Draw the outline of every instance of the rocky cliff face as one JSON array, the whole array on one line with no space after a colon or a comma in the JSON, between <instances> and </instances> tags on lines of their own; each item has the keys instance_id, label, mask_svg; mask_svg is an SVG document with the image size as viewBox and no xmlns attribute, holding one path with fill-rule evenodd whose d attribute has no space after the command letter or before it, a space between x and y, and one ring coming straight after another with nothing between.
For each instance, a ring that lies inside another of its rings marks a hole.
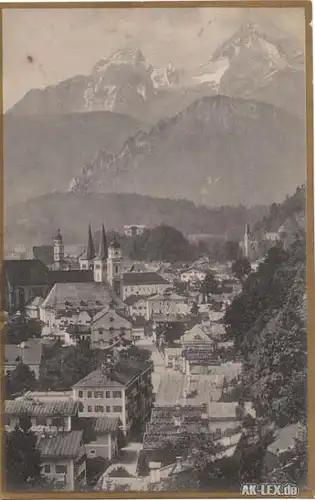
<instances>
[{"instance_id":1,"label":"rocky cliff face","mask_svg":"<svg viewBox=\"0 0 315 500\"><path fill-rule=\"evenodd\" d=\"M91 164L87 175L83 172L71 183L70 190L77 192L95 191L100 192L108 192L112 191L141 193L159 197L184 198L213 205L247 203L268 203L282 198L305 180L305 149L303 124L296 118L272 106L253 101L217 96L205 98L196 102L174 117L160 122L147 133L140 132L126 141L119 153L110 158L102 153Z\"/></svg>"}]
</instances>

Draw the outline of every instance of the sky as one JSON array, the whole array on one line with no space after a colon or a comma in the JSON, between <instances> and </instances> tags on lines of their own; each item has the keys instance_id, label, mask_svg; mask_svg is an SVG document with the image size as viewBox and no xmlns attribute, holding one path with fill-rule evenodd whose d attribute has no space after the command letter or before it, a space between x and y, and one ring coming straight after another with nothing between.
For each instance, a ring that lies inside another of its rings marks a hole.
<instances>
[{"instance_id":1,"label":"sky","mask_svg":"<svg viewBox=\"0 0 315 500\"><path fill-rule=\"evenodd\" d=\"M164 67L171 62L175 67L192 68L207 62L218 45L234 32L246 17L262 24L270 24L296 37L303 43L304 37L304 11L299 8L246 9L236 8L166 8L125 8L17 9L3 9L3 95L5 111L22 98L29 89L36 88L43 88L79 74L89 74L94 65L103 57L107 57L117 50L124 48L140 48L149 63L156 67Z\"/></svg>"}]
</instances>

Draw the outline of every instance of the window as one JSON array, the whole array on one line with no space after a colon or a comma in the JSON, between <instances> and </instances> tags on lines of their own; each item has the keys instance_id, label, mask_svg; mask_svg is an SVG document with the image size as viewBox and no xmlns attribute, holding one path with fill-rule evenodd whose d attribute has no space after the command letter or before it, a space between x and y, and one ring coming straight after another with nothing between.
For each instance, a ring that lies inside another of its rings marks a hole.
<instances>
[{"instance_id":1,"label":"window","mask_svg":"<svg viewBox=\"0 0 315 500\"><path fill-rule=\"evenodd\" d=\"M83 391L81 390L79 391L78 392L78 396L79 398L83 398Z\"/></svg>"},{"instance_id":2,"label":"window","mask_svg":"<svg viewBox=\"0 0 315 500\"><path fill-rule=\"evenodd\" d=\"M101 268L100 264L95 264L95 269L99 269L98 270Z\"/></svg>"},{"instance_id":3,"label":"window","mask_svg":"<svg viewBox=\"0 0 315 500\"><path fill-rule=\"evenodd\" d=\"M112 335L115 331L116 330L112 327L111 328L110 326L109 331Z\"/></svg>"},{"instance_id":4,"label":"window","mask_svg":"<svg viewBox=\"0 0 315 500\"><path fill-rule=\"evenodd\" d=\"M121 391L113 391L113 398L121 398L122 396L122 395Z\"/></svg>"},{"instance_id":5,"label":"window","mask_svg":"<svg viewBox=\"0 0 315 500\"><path fill-rule=\"evenodd\" d=\"M115 273L118 274L119 272L119 268L117 264L115 267Z\"/></svg>"},{"instance_id":6,"label":"window","mask_svg":"<svg viewBox=\"0 0 315 500\"><path fill-rule=\"evenodd\" d=\"M111 407L110 406L106 406L106 412L109 413L111 412Z\"/></svg>"},{"instance_id":7,"label":"window","mask_svg":"<svg viewBox=\"0 0 315 500\"><path fill-rule=\"evenodd\" d=\"M99 331L99 335L103 335L104 331L103 329L99 329L98 333Z\"/></svg>"},{"instance_id":8,"label":"window","mask_svg":"<svg viewBox=\"0 0 315 500\"><path fill-rule=\"evenodd\" d=\"M121 413L122 411L122 406L113 406L113 412L117 413Z\"/></svg>"},{"instance_id":9,"label":"window","mask_svg":"<svg viewBox=\"0 0 315 500\"><path fill-rule=\"evenodd\" d=\"M92 398L92 391L88 391L87 396L88 398Z\"/></svg>"},{"instance_id":10,"label":"window","mask_svg":"<svg viewBox=\"0 0 315 500\"><path fill-rule=\"evenodd\" d=\"M90 452L91 455L95 455L96 451L95 449L91 449Z\"/></svg>"},{"instance_id":11,"label":"window","mask_svg":"<svg viewBox=\"0 0 315 500\"><path fill-rule=\"evenodd\" d=\"M88 412L92 412L92 406L88 406Z\"/></svg>"},{"instance_id":12,"label":"window","mask_svg":"<svg viewBox=\"0 0 315 500\"><path fill-rule=\"evenodd\" d=\"M103 398L103 391L94 391L94 397L97 398Z\"/></svg>"},{"instance_id":13,"label":"window","mask_svg":"<svg viewBox=\"0 0 315 500\"><path fill-rule=\"evenodd\" d=\"M41 426L45 426L47 425L47 421L46 417L37 417L36 420L36 425Z\"/></svg>"},{"instance_id":14,"label":"window","mask_svg":"<svg viewBox=\"0 0 315 500\"><path fill-rule=\"evenodd\" d=\"M62 473L66 473L67 471L67 466L65 465L56 465L56 473L58 474Z\"/></svg>"},{"instance_id":15,"label":"window","mask_svg":"<svg viewBox=\"0 0 315 500\"><path fill-rule=\"evenodd\" d=\"M102 412L103 414L104 410L104 407L101 405L96 405L95 408L95 412Z\"/></svg>"},{"instance_id":16,"label":"window","mask_svg":"<svg viewBox=\"0 0 315 500\"><path fill-rule=\"evenodd\" d=\"M64 424L64 418L62 417L56 417L52 418L52 426L59 427L63 426Z\"/></svg>"},{"instance_id":17,"label":"window","mask_svg":"<svg viewBox=\"0 0 315 500\"><path fill-rule=\"evenodd\" d=\"M105 395L106 393L106 398L111 398L111 392L110 391L106 391Z\"/></svg>"},{"instance_id":18,"label":"window","mask_svg":"<svg viewBox=\"0 0 315 500\"><path fill-rule=\"evenodd\" d=\"M45 464L47 465L44 465L44 472L46 473L50 473L51 471L51 466L49 464Z\"/></svg>"}]
</instances>

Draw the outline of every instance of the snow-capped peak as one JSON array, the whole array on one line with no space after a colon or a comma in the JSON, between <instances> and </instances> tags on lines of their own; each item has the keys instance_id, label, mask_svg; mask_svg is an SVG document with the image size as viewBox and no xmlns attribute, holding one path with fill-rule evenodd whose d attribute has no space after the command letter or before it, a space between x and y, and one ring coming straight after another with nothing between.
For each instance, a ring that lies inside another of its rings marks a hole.
<instances>
[{"instance_id":1,"label":"snow-capped peak","mask_svg":"<svg viewBox=\"0 0 315 500\"><path fill-rule=\"evenodd\" d=\"M104 71L114 64L114 66L125 65L130 65L135 67L140 66L144 66L146 70L150 70L151 66L146 61L142 53L139 49L122 49L117 51L113 54L111 56L102 58L94 67L91 73L96 73Z\"/></svg>"}]
</instances>

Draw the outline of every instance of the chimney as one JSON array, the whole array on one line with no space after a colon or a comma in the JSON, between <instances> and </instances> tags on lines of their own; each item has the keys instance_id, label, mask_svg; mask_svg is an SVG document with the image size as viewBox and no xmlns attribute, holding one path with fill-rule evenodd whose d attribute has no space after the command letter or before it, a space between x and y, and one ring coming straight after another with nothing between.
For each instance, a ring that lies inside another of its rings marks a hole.
<instances>
[{"instance_id":1,"label":"chimney","mask_svg":"<svg viewBox=\"0 0 315 500\"><path fill-rule=\"evenodd\" d=\"M150 483L155 483L160 482L160 476L161 462L149 462L149 477Z\"/></svg>"}]
</instances>

